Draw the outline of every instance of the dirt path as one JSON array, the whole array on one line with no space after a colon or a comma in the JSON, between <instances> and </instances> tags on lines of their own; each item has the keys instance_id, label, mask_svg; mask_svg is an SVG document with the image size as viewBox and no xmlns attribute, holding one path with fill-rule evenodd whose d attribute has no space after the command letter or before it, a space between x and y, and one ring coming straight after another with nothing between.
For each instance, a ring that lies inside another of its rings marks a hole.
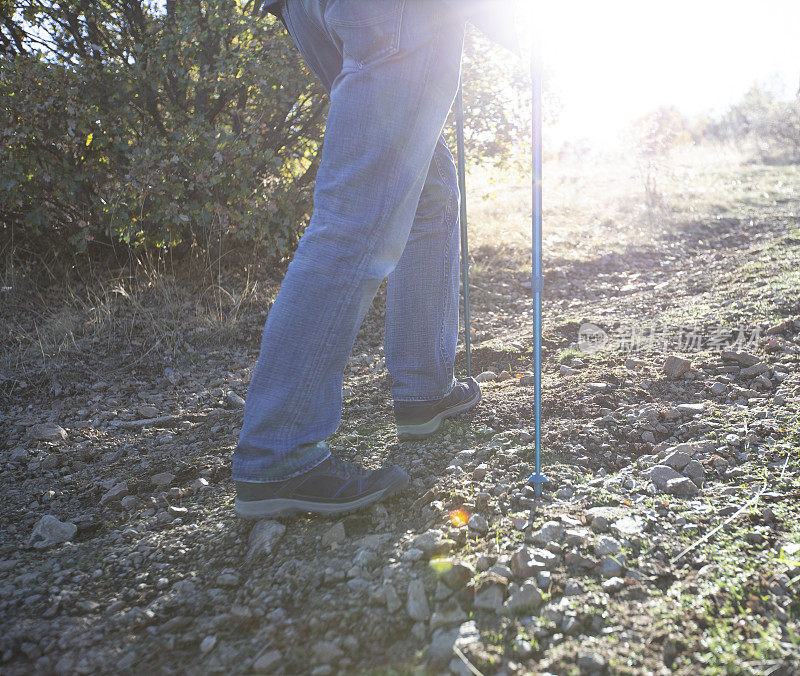
<instances>
[{"instance_id":1,"label":"dirt path","mask_svg":"<svg viewBox=\"0 0 800 676\"><path fill-rule=\"evenodd\" d=\"M656 673L797 673L800 668L800 453L800 199L797 167L767 167L694 155L675 162L662 182L661 207L644 211L630 167L601 177L596 166L562 167L553 175L546 241L544 436L550 491L538 502L524 480L531 472L532 389L519 383L530 367L530 312L524 180L473 189L473 371L485 373L483 405L427 442L397 442L382 359L381 297L371 308L348 367L343 425L330 444L339 454L366 464L399 463L413 476L410 490L390 502L341 519L302 518L253 526L233 518L230 458L274 280L255 287L239 270L202 292L162 282L75 287L71 296L21 275L3 289L2 321L7 326L0 394L5 416L0 477L7 515L0 539L0 670L4 673L376 673ZM592 352L585 338L606 339L606 349Z\"/></svg>"}]
</instances>

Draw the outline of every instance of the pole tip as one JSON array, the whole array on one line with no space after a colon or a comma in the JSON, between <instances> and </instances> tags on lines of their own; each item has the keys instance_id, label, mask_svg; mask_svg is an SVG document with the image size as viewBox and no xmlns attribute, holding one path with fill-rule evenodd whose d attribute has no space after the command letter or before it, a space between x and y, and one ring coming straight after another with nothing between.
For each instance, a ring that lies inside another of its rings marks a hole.
<instances>
[{"instance_id":1,"label":"pole tip","mask_svg":"<svg viewBox=\"0 0 800 676\"><path fill-rule=\"evenodd\" d=\"M531 475L527 480L527 484L533 484L535 492L535 497L540 497L542 493L543 485L544 484L549 482L549 479L544 475L539 472Z\"/></svg>"}]
</instances>

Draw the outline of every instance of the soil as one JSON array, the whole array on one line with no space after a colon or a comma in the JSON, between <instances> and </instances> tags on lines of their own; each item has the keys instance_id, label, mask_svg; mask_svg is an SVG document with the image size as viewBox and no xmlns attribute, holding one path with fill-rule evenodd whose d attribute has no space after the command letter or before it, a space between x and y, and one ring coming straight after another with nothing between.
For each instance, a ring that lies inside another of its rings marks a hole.
<instances>
[{"instance_id":1,"label":"soil","mask_svg":"<svg viewBox=\"0 0 800 676\"><path fill-rule=\"evenodd\" d=\"M798 168L691 157L675 163L657 207L646 208L630 182L621 184L616 202L577 214L565 206L546 213L543 360L543 462L548 481L540 498L526 479L534 472L531 370L531 299L522 202L501 218L518 238L497 237L493 222L520 190L514 181L491 198L474 197L476 232L472 248L472 372L483 376L483 403L424 442L397 441L383 356L383 290L372 305L347 367L342 425L330 442L335 454L371 466L398 463L412 475L408 491L385 503L335 520L306 516L258 525L235 518L230 463L265 316L281 275L246 259L205 270L212 282L197 284L198 274L131 269L54 279L26 267L6 274L0 298L0 320L6 328L0 384L5 432L0 440L5 527L0 535L0 670L3 674L42 673L539 674L800 673L800 418L800 201ZM590 189L597 167L561 169L553 194ZM47 514L59 520L52 543L32 535ZM610 341L599 351L584 341L589 326ZM455 370L465 371L463 347ZM251 553L257 536L271 535Z\"/></svg>"}]
</instances>

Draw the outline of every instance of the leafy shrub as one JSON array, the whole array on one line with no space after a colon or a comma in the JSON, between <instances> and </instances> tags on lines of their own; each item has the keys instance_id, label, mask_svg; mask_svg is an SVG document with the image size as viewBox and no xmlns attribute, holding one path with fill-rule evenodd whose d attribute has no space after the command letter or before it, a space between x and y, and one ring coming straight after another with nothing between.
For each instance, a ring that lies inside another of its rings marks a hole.
<instances>
[{"instance_id":1,"label":"leafy shrub","mask_svg":"<svg viewBox=\"0 0 800 676\"><path fill-rule=\"evenodd\" d=\"M39 4L31 18L50 35L49 52L31 50L3 59L0 81L0 218L2 239L26 246L83 251L90 242L162 248L184 243L206 246L212 236L226 236L264 245L274 254L283 256L291 250L308 217L327 104L319 88L299 64L299 56L281 26L272 19L251 15L242 4L229 0L205 0L201 3L169 2L161 14L138 0L124 0L117 11L98 17L80 6ZM99 21L104 26L93 39L89 37ZM65 23L75 27L68 32L58 26Z\"/></svg>"},{"instance_id":2,"label":"leafy shrub","mask_svg":"<svg viewBox=\"0 0 800 676\"><path fill-rule=\"evenodd\" d=\"M740 101L733 105L722 115L708 125L705 134L707 138L753 143L759 158L763 161L784 161L795 162L800 161L800 98L782 99L765 86L755 83Z\"/></svg>"},{"instance_id":3,"label":"leafy shrub","mask_svg":"<svg viewBox=\"0 0 800 676\"><path fill-rule=\"evenodd\" d=\"M0 245L6 250L76 254L122 245L160 251L192 247L202 251L221 239L251 243L278 258L291 252L310 215L313 181L319 160L327 103L320 86L306 69L281 24L272 17L262 17L250 0L103 0L0 0ZM472 31L468 34L465 70L469 161L489 160L502 164L530 133L527 70Z\"/></svg>"}]
</instances>

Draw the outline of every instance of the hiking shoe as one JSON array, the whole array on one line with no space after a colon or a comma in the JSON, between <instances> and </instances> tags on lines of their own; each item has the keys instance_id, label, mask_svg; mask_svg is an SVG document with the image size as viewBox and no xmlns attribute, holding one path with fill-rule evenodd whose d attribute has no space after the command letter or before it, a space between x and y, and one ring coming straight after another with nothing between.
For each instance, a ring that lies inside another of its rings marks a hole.
<instances>
[{"instance_id":1,"label":"hiking shoe","mask_svg":"<svg viewBox=\"0 0 800 676\"><path fill-rule=\"evenodd\" d=\"M404 470L396 466L385 467L372 471L329 455L326 460L308 472L285 481L265 483L236 482L235 513L241 517L251 519L284 516L307 512L325 515L341 514L361 508L395 494L405 488L409 479Z\"/></svg>"},{"instance_id":2,"label":"hiking shoe","mask_svg":"<svg viewBox=\"0 0 800 676\"><path fill-rule=\"evenodd\" d=\"M442 399L424 402L396 402L394 407L399 439L417 439L427 437L439 429L443 420L469 410L477 405L481 398L481 391L477 382L473 378L459 379L452 391Z\"/></svg>"}]
</instances>

